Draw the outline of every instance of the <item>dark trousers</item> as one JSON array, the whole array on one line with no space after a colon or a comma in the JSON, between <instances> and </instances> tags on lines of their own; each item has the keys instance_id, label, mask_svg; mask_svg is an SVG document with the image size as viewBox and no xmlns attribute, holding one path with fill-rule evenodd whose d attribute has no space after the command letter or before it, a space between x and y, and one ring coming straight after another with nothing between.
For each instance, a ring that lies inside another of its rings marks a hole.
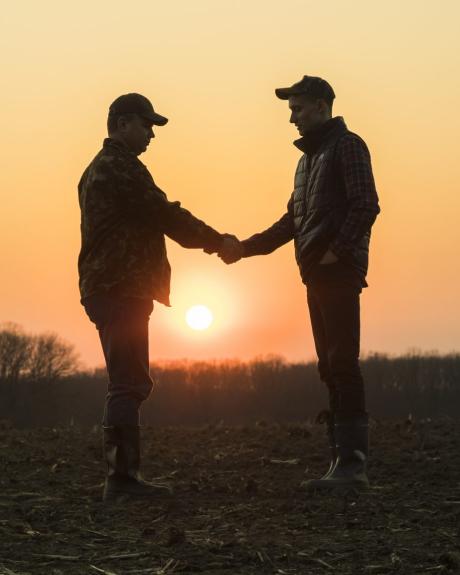
<instances>
[{"instance_id":1,"label":"dark trousers","mask_svg":"<svg viewBox=\"0 0 460 575\"><path fill-rule=\"evenodd\" d=\"M360 339L360 294L362 289L359 278L347 272L340 263L319 266L307 286L307 298L315 346L318 358L318 367L320 378L328 386L330 408L335 414L347 417L354 417L365 413L365 401L364 386L359 363Z\"/></svg>"},{"instance_id":2,"label":"dark trousers","mask_svg":"<svg viewBox=\"0 0 460 575\"><path fill-rule=\"evenodd\" d=\"M104 426L139 426L139 411L141 403L149 396L153 385L149 372L148 328L149 319L154 303L150 300L112 296L108 294L98 294L85 298L82 302L89 317L96 325L104 354L109 379L103 421Z\"/></svg>"}]
</instances>

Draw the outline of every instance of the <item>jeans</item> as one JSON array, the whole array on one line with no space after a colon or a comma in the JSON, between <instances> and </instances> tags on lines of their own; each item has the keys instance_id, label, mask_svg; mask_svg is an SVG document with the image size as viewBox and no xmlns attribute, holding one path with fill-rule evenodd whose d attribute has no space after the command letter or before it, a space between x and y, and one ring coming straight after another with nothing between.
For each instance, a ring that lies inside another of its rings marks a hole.
<instances>
[{"instance_id":1,"label":"jeans","mask_svg":"<svg viewBox=\"0 0 460 575\"><path fill-rule=\"evenodd\" d=\"M149 300L116 296L108 294L98 294L85 298L82 302L87 314L97 327L104 355L109 379L103 421L104 426L139 426L139 411L141 404L150 395L153 385L149 370L148 325L150 315L153 309L153 302Z\"/></svg>"},{"instance_id":2,"label":"jeans","mask_svg":"<svg viewBox=\"0 0 460 575\"><path fill-rule=\"evenodd\" d=\"M360 294L362 290L360 279L352 273L340 262L333 264L318 265L308 282L307 289L307 298L318 363L319 378L328 386L330 410L342 417L355 417L365 413L365 400L364 385L359 363L360 339Z\"/></svg>"}]
</instances>

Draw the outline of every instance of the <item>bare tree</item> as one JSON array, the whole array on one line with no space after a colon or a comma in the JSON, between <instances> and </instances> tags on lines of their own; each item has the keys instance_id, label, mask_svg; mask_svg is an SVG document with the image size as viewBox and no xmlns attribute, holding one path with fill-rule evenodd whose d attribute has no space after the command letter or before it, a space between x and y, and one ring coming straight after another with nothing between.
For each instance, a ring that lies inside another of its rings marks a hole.
<instances>
[{"instance_id":1,"label":"bare tree","mask_svg":"<svg viewBox=\"0 0 460 575\"><path fill-rule=\"evenodd\" d=\"M31 351L28 366L28 377L33 380L44 380L51 381L69 375L77 370L78 366L77 356L72 345L67 343L62 340L54 333L31 336Z\"/></svg>"},{"instance_id":2,"label":"bare tree","mask_svg":"<svg viewBox=\"0 0 460 575\"><path fill-rule=\"evenodd\" d=\"M7 381L14 383L22 376L27 373L32 344L30 336L26 335L18 325L11 323L7 323L2 326L0 330L0 380Z\"/></svg>"}]
</instances>

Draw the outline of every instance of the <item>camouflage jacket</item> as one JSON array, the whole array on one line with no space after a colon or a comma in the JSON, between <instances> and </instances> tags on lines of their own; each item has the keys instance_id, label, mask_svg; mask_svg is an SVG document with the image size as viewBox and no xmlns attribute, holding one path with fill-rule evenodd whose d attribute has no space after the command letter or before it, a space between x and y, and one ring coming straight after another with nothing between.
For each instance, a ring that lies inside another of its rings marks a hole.
<instances>
[{"instance_id":1,"label":"camouflage jacket","mask_svg":"<svg viewBox=\"0 0 460 575\"><path fill-rule=\"evenodd\" d=\"M166 252L165 235L188 248L204 248L209 253L217 251L222 239L220 234L180 206L180 202L170 202L163 191L156 186L146 166L120 142L106 138L103 147L83 173L78 188L81 213L81 249L78 261L80 294L82 299L100 292L111 292L124 296L154 299L169 306L170 268Z\"/></svg>"}]
</instances>

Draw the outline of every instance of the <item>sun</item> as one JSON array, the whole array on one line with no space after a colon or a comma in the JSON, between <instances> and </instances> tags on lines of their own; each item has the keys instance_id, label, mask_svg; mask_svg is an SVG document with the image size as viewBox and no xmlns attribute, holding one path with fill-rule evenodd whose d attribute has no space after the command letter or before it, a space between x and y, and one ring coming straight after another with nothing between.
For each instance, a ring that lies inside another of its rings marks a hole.
<instances>
[{"instance_id":1,"label":"sun","mask_svg":"<svg viewBox=\"0 0 460 575\"><path fill-rule=\"evenodd\" d=\"M201 331L209 328L213 321L213 315L209 308L203 305L193 305L186 313L186 322L192 329Z\"/></svg>"}]
</instances>

